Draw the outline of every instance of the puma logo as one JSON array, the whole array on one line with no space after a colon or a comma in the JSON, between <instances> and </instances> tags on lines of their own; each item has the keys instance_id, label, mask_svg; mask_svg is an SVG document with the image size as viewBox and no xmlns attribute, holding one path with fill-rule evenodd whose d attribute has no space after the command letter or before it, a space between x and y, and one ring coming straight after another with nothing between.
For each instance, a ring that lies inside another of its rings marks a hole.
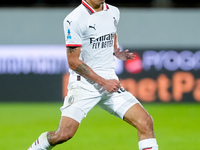
<instances>
[{"instance_id":1,"label":"puma logo","mask_svg":"<svg viewBox=\"0 0 200 150\"><path fill-rule=\"evenodd\" d=\"M94 26L91 26L90 24L89 28L94 28L92 29L96 30L95 25L94 23Z\"/></svg>"},{"instance_id":2,"label":"puma logo","mask_svg":"<svg viewBox=\"0 0 200 150\"><path fill-rule=\"evenodd\" d=\"M70 26L72 21L67 20L67 24L68 22Z\"/></svg>"}]
</instances>

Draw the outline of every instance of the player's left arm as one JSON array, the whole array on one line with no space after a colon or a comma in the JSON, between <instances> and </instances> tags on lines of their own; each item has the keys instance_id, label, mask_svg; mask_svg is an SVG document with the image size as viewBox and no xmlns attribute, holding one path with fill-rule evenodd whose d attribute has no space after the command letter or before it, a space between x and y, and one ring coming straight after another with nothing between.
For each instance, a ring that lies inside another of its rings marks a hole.
<instances>
[{"instance_id":1,"label":"player's left arm","mask_svg":"<svg viewBox=\"0 0 200 150\"><path fill-rule=\"evenodd\" d=\"M128 49L124 51L120 51L120 47L118 43L117 33L116 32L114 39L114 53L113 54L119 59L125 61L129 59L135 59L135 57L134 53L130 53Z\"/></svg>"}]
</instances>

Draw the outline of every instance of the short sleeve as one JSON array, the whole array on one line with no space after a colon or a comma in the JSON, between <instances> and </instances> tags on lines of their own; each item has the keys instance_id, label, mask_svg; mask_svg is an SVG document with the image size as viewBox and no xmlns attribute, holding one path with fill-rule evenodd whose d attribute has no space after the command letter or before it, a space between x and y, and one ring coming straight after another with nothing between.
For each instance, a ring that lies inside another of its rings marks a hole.
<instances>
[{"instance_id":1,"label":"short sleeve","mask_svg":"<svg viewBox=\"0 0 200 150\"><path fill-rule=\"evenodd\" d=\"M63 24L64 26L64 31L65 37L66 47L81 47L82 45L82 35L81 30L79 26L79 23L75 20L71 20L66 17L64 20Z\"/></svg>"},{"instance_id":2,"label":"short sleeve","mask_svg":"<svg viewBox=\"0 0 200 150\"><path fill-rule=\"evenodd\" d=\"M117 26L119 22L120 18L120 12L118 8L114 6L108 4L108 5L112 12L114 17L115 17L115 25Z\"/></svg>"},{"instance_id":3,"label":"short sleeve","mask_svg":"<svg viewBox=\"0 0 200 150\"><path fill-rule=\"evenodd\" d=\"M120 12L118 8L117 9L117 21L119 24L120 16Z\"/></svg>"}]
</instances>

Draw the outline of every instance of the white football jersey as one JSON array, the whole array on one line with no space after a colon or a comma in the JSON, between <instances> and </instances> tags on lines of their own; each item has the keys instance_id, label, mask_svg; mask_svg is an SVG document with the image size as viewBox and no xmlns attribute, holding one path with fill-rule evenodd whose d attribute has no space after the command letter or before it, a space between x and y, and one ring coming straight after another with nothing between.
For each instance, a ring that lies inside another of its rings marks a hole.
<instances>
[{"instance_id":1,"label":"white football jersey","mask_svg":"<svg viewBox=\"0 0 200 150\"><path fill-rule=\"evenodd\" d=\"M115 7L104 3L103 7L103 11L96 12L87 2L83 0L81 5L80 5L69 14L64 20L64 27L66 46L69 47L81 47L80 59L90 67L95 72L103 77L105 75L100 73L103 71L111 72L115 73L114 66L114 58L113 53L114 37L117 29L117 25L119 20L119 10ZM72 76L77 74L73 70L69 69Z\"/></svg>"}]
</instances>

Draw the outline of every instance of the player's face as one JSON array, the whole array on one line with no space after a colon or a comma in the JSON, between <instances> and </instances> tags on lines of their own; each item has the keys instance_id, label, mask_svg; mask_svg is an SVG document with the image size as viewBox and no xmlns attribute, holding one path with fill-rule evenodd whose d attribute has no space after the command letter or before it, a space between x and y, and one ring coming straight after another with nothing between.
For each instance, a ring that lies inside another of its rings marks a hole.
<instances>
[{"instance_id":1,"label":"player's face","mask_svg":"<svg viewBox=\"0 0 200 150\"><path fill-rule=\"evenodd\" d=\"M105 0L85 0L90 3L88 4L93 4L99 6L103 4L104 4Z\"/></svg>"},{"instance_id":2,"label":"player's face","mask_svg":"<svg viewBox=\"0 0 200 150\"><path fill-rule=\"evenodd\" d=\"M105 1L106 0L95 0L99 2L97 3L99 3L103 4Z\"/></svg>"}]
</instances>

